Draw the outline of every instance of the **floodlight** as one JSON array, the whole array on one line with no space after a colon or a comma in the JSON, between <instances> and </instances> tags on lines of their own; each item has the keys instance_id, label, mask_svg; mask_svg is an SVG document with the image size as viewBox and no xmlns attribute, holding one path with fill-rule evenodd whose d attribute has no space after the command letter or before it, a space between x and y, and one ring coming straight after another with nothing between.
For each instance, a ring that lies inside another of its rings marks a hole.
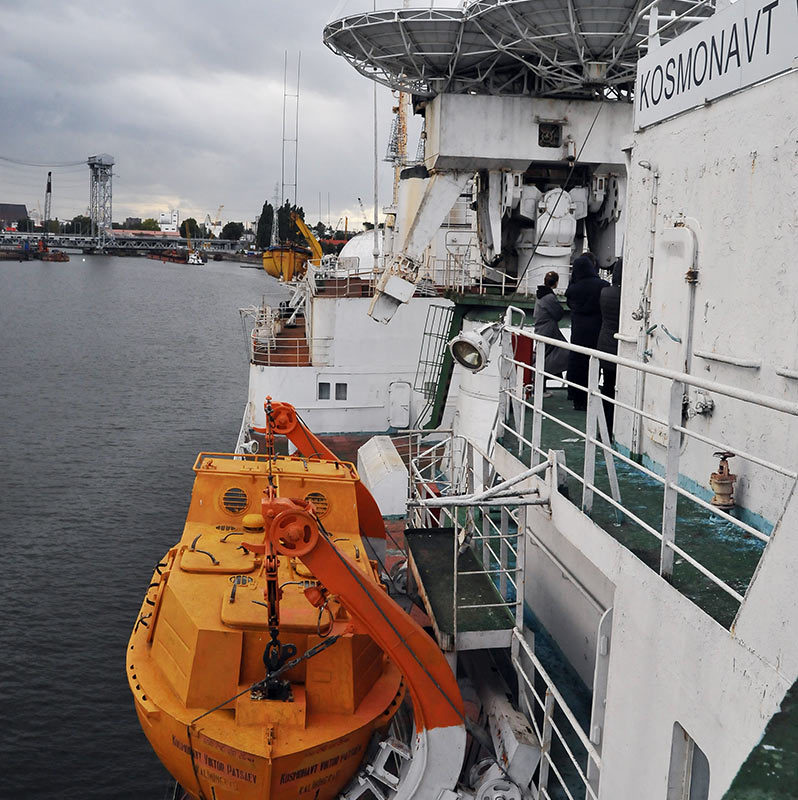
<instances>
[{"instance_id":1,"label":"floodlight","mask_svg":"<svg viewBox=\"0 0 798 800\"><path fill-rule=\"evenodd\" d=\"M488 365L490 358L490 351L499 334L502 327L501 323L488 323L475 330L462 332L449 342L449 347L454 360L466 369L472 372L479 372Z\"/></svg>"}]
</instances>

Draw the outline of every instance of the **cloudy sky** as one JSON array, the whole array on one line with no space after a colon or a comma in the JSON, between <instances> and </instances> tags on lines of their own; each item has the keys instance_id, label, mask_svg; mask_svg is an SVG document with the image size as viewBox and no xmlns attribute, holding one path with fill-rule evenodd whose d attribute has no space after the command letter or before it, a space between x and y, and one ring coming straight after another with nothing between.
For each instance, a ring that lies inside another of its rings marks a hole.
<instances>
[{"instance_id":1,"label":"cloudy sky","mask_svg":"<svg viewBox=\"0 0 798 800\"><path fill-rule=\"evenodd\" d=\"M91 154L107 152L115 156L114 219L153 216L172 207L201 220L224 203L223 220L251 220L267 198L271 200L280 171L284 51L289 52L289 85L295 78L296 53L302 53L298 200L314 223L319 215L319 193L326 221L328 192L332 224L347 213L356 225L362 217L356 197L361 196L369 212L372 206L372 84L324 46L321 31L329 20L364 1L276 0L209 2L205 0L118 0L100 5L94 0L23 2L0 0L0 107L2 111L1 157L46 164L81 161ZM0 160L0 202L23 202L31 209L42 203L47 169L17 165ZM88 167L79 166L54 169L53 214L63 220L86 211L88 200ZM387 145L392 103L389 90L379 88L380 158ZM380 204L389 201L391 173L388 164L380 164Z\"/></svg>"}]
</instances>

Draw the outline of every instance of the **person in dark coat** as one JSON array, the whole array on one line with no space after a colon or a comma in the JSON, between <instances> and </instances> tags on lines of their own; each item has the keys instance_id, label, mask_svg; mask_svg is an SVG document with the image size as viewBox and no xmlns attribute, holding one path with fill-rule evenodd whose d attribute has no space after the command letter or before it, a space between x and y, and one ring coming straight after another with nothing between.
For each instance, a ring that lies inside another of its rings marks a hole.
<instances>
[{"instance_id":1,"label":"person in dark coat","mask_svg":"<svg viewBox=\"0 0 798 800\"><path fill-rule=\"evenodd\" d=\"M537 287L536 298L533 314L534 329L535 333L550 338L565 342L567 341L561 332L559 326L559 320L564 316L564 311L554 292L559 280L558 272L551 271L546 273L543 284ZM544 368L547 373L560 376L566 371L568 363L568 351L552 345L546 347Z\"/></svg>"},{"instance_id":2,"label":"person in dark coat","mask_svg":"<svg viewBox=\"0 0 798 800\"><path fill-rule=\"evenodd\" d=\"M575 260L572 269L570 282L565 294L568 305L571 310L571 343L590 348L596 348L601 324L601 315L599 301L601 290L609 286L608 282L599 277L595 257L591 254L583 254ZM569 351L567 378L570 382L587 387L589 362L588 356ZM587 397L585 391L569 386L569 396L576 410L585 410Z\"/></svg>"},{"instance_id":3,"label":"person in dark coat","mask_svg":"<svg viewBox=\"0 0 798 800\"><path fill-rule=\"evenodd\" d=\"M613 266L612 279L611 285L601 290L599 301L602 319L597 346L598 350L616 355L618 345L615 335L619 330L622 270L622 258L618 258ZM603 395L614 399L616 380L616 364L601 360L603 376L601 391ZM610 437L613 437L614 404L605 401L603 404Z\"/></svg>"}]
</instances>

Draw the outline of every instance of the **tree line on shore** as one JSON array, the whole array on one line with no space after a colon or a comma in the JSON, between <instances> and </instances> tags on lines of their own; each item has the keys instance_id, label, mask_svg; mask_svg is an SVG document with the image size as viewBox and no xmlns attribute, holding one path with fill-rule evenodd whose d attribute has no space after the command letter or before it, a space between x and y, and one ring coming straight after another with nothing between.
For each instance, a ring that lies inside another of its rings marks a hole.
<instances>
[{"instance_id":1,"label":"tree line on shore","mask_svg":"<svg viewBox=\"0 0 798 800\"><path fill-rule=\"evenodd\" d=\"M86 215L77 215L68 221L62 221L57 218L47 221L47 232L53 234L67 234L90 235L92 231L92 220ZM187 228L192 238L216 238L212 231L208 230L204 224L200 224L192 216L180 223L179 234L185 238ZM161 228L158 222L153 218L147 218L142 220L135 221L131 220L125 223L112 223L113 230L126 230L159 232ZM226 240L238 240L245 232L245 225L240 222L229 222L222 228L219 238ZM44 233L44 223L38 224L30 218L17 220L17 231L28 233Z\"/></svg>"}]
</instances>

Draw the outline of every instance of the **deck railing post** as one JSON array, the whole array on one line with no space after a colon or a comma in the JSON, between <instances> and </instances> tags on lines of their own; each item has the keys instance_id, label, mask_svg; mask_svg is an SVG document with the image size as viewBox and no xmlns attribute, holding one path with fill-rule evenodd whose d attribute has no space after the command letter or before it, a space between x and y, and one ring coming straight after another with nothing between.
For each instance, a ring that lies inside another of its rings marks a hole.
<instances>
[{"instance_id":1,"label":"deck railing post","mask_svg":"<svg viewBox=\"0 0 798 800\"><path fill-rule=\"evenodd\" d=\"M516 406L519 410L519 421L518 423L520 436L517 437L518 447L518 458L523 461L524 437L527 407L525 402L521 402L516 404ZM522 401L526 399L523 396L523 385L521 385L520 394ZM523 371L519 370L520 375L523 375ZM519 393L518 387L516 387L516 393Z\"/></svg>"},{"instance_id":2,"label":"deck railing post","mask_svg":"<svg viewBox=\"0 0 798 800\"><path fill-rule=\"evenodd\" d=\"M516 624L519 630L523 629L524 618L526 555L527 523L530 509L522 506L518 508L516 547L516 599L517 603Z\"/></svg>"},{"instance_id":3,"label":"deck railing post","mask_svg":"<svg viewBox=\"0 0 798 800\"><path fill-rule=\"evenodd\" d=\"M516 545L516 566L515 570L516 596L516 628L523 631L524 619L525 579L525 558L527 515L528 508L519 506L518 511Z\"/></svg>"},{"instance_id":4,"label":"deck railing post","mask_svg":"<svg viewBox=\"0 0 798 800\"><path fill-rule=\"evenodd\" d=\"M674 551L668 545L675 541L675 535L678 494L675 488L678 484L681 435L676 428L682 423L683 402L685 387L681 381L673 381L671 387L668 420L668 434L663 509L661 538L660 576L670 579L673 575Z\"/></svg>"},{"instance_id":5,"label":"deck railing post","mask_svg":"<svg viewBox=\"0 0 798 800\"><path fill-rule=\"evenodd\" d=\"M507 600L508 547L507 538L509 534L509 513L507 507L502 505L500 515L500 559L499 588L501 596L503 600ZM488 513L489 509L485 509L483 513Z\"/></svg>"},{"instance_id":6,"label":"deck railing post","mask_svg":"<svg viewBox=\"0 0 798 800\"><path fill-rule=\"evenodd\" d=\"M474 449L471 440L466 440L465 456L466 482L466 493L470 495L475 492L474 457ZM467 538L471 532L475 530L475 511L474 507L467 507L464 523L464 536Z\"/></svg>"},{"instance_id":7,"label":"deck railing post","mask_svg":"<svg viewBox=\"0 0 798 800\"><path fill-rule=\"evenodd\" d=\"M587 397L587 406L585 420L585 441L583 478L582 511L587 514L592 513L593 491L592 486L595 481L596 446L593 440L596 439L598 415L596 405L601 403L601 398L597 396L599 383L599 360L593 356L589 356L589 363Z\"/></svg>"},{"instance_id":8,"label":"deck railing post","mask_svg":"<svg viewBox=\"0 0 798 800\"><path fill-rule=\"evenodd\" d=\"M516 566L514 575L516 588L515 629L511 641L511 657L513 662L521 666L521 651L519 638L524 628L525 572L526 520L528 510L524 507L517 507ZM519 696L519 708L521 698L526 697L527 687L522 674L517 674L517 685ZM534 685L534 664L529 662L531 673L530 678Z\"/></svg>"},{"instance_id":9,"label":"deck railing post","mask_svg":"<svg viewBox=\"0 0 798 800\"><path fill-rule=\"evenodd\" d=\"M551 748L552 732L552 720L555 700L551 690L547 688L545 693L544 714L542 729L541 756L540 763L538 789L538 798L542 797L541 790L545 790L548 795L548 782L550 762L549 761Z\"/></svg>"},{"instance_id":10,"label":"deck railing post","mask_svg":"<svg viewBox=\"0 0 798 800\"><path fill-rule=\"evenodd\" d=\"M537 466L541 459L540 451L541 441L543 398L545 382L544 372L546 345L541 342L535 342L534 347L535 354L534 361L534 390L533 404L532 449L530 466Z\"/></svg>"},{"instance_id":11,"label":"deck railing post","mask_svg":"<svg viewBox=\"0 0 798 800\"><path fill-rule=\"evenodd\" d=\"M489 569L490 559L489 541L490 527L490 522L489 515L486 510L483 510L482 517L482 563L485 570Z\"/></svg>"},{"instance_id":12,"label":"deck railing post","mask_svg":"<svg viewBox=\"0 0 798 800\"><path fill-rule=\"evenodd\" d=\"M459 545L458 522L458 507L452 508L453 516L453 594L452 607L453 629L453 649L457 651L457 633L458 611L458 561Z\"/></svg>"}]
</instances>

